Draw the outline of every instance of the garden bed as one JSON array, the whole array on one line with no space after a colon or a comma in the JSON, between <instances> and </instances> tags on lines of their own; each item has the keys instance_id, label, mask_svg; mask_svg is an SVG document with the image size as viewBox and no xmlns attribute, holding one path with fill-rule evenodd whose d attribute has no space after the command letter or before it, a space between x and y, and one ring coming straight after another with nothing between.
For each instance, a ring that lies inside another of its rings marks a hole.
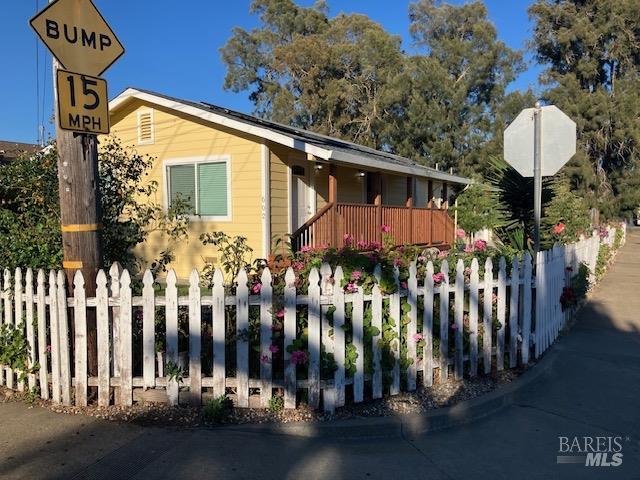
<instances>
[{"instance_id":1,"label":"garden bed","mask_svg":"<svg viewBox=\"0 0 640 480\"><path fill-rule=\"evenodd\" d=\"M258 423L322 422L363 417L380 417L422 413L440 408L449 407L464 401L479 397L515 380L526 369L520 368L498 372L490 375L456 381L452 378L446 382L440 382L429 388L420 388L416 391L350 405L338 409L332 414L312 409L302 404L298 408L275 411L255 408L228 408L218 422L207 417L206 409L188 406L172 406L156 403L137 403L129 407L119 406L99 407L95 405L84 407L55 405L51 402L31 397L27 394L0 387L0 403L16 401L28 402L34 407L47 408L53 412L74 415L87 415L95 418L118 422L127 422L144 426L205 427L224 425Z\"/></svg>"}]
</instances>

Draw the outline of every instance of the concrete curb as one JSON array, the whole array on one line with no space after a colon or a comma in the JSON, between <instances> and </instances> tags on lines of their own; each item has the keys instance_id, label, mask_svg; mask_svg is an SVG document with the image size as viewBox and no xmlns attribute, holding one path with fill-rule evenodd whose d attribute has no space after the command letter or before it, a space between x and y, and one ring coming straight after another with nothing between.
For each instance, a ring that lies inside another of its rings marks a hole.
<instances>
[{"instance_id":1,"label":"concrete curb","mask_svg":"<svg viewBox=\"0 0 640 480\"><path fill-rule=\"evenodd\" d=\"M286 424L266 424L217 427L226 432L244 433L342 440L368 439L398 437L411 437L426 433L450 428L472 422L495 413L514 403L516 395L520 390L536 381L552 367L559 350L557 345L552 352L548 353L520 377L512 382L485 395L448 407L438 409L422 414L416 414L392 417L372 417L322 422L297 422Z\"/></svg>"}]
</instances>

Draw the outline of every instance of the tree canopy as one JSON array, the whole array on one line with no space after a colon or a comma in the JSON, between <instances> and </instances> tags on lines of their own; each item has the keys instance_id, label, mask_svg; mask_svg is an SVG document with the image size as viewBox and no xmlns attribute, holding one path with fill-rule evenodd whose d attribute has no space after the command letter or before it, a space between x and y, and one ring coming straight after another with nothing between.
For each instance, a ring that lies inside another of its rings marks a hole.
<instances>
[{"instance_id":1,"label":"tree canopy","mask_svg":"<svg viewBox=\"0 0 640 480\"><path fill-rule=\"evenodd\" d=\"M413 42L412 55L403 51L401 39L364 15L342 13L330 17L328 4L322 0L309 7L298 6L293 0L254 0L250 11L259 17L259 26L249 31L238 27L220 51L227 68L225 88L238 92L247 91L259 116L403 155L433 167L436 163L466 175L485 177L492 167L493 160L502 156L502 131L522 108L533 106L535 98L531 91L509 91L509 86L526 67L522 53L502 43L482 1L454 5L438 0L419 0L409 5L410 34ZM535 25L529 47L537 62L547 67L541 78L543 100L558 106L578 123L579 151L564 171L572 189L607 216L628 214L640 204L639 146L640 140L640 79L638 75L640 58L640 3L636 0L536 0L528 11Z\"/></svg>"}]
</instances>

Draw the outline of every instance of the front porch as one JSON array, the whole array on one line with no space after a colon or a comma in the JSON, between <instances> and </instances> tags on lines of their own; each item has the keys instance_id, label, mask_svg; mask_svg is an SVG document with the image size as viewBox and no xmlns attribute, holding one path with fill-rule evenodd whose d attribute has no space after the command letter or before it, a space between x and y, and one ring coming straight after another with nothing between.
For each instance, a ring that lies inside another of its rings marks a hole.
<instances>
[{"instance_id":1,"label":"front porch","mask_svg":"<svg viewBox=\"0 0 640 480\"><path fill-rule=\"evenodd\" d=\"M336 164L329 164L328 168L326 196L326 203L292 233L291 238L292 247L296 250L306 247L334 246L341 249L345 244L345 238L350 238L353 244L369 245L383 242L382 224L389 227L389 232L396 245L413 244L443 248L450 248L454 241L455 229L454 221L448 213L450 191L447 183L441 182L438 199L434 193L434 181L428 180L424 181L424 185L418 184L418 179L412 176L399 176L384 172L358 171L357 175L362 183L362 198L366 203L338 201L341 195L338 194L338 170ZM401 205L388 205L390 199L398 203L399 197L404 197ZM353 186L348 178L346 187L353 191ZM324 190L321 185L316 185L318 191ZM415 194L423 186L421 195ZM393 184L393 192L389 186Z\"/></svg>"}]
</instances>

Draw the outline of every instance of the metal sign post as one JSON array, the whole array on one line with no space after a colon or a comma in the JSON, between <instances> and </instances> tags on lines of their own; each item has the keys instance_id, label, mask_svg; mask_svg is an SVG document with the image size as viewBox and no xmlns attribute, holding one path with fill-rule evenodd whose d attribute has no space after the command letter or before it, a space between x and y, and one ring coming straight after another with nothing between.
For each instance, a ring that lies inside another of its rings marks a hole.
<instances>
[{"instance_id":1,"label":"metal sign post","mask_svg":"<svg viewBox=\"0 0 640 480\"><path fill-rule=\"evenodd\" d=\"M542 199L542 153L541 148L542 144L542 140L541 136L542 132L541 126L542 122L542 112L539 100L535 105L534 118L534 201L534 249L536 253L540 250L540 230Z\"/></svg>"}]
</instances>

